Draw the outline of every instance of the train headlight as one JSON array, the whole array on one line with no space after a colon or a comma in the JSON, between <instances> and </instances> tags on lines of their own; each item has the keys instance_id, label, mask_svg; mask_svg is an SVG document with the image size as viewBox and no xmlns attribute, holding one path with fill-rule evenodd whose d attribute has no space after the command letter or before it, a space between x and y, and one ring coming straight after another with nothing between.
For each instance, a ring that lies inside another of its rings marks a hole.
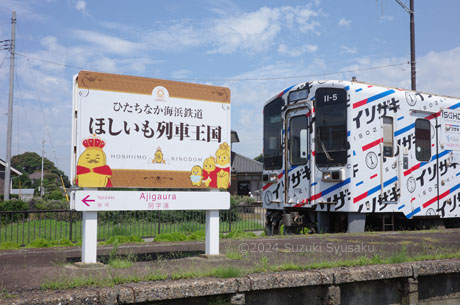
<instances>
[{"instance_id":1,"label":"train headlight","mask_svg":"<svg viewBox=\"0 0 460 305\"><path fill-rule=\"evenodd\" d=\"M269 176L269 182L272 183L276 183L278 182L278 178L276 173L272 174Z\"/></svg>"},{"instance_id":2,"label":"train headlight","mask_svg":"<svg viewBox=\"0 0 460 305\"><path fill-rule=\"evenodd\" d=\"M343 181L344 177L344 170L342 169L335 171L327 171L323 172L322 177L322 181L331 182Z\"/></svg>"}]
</instances>

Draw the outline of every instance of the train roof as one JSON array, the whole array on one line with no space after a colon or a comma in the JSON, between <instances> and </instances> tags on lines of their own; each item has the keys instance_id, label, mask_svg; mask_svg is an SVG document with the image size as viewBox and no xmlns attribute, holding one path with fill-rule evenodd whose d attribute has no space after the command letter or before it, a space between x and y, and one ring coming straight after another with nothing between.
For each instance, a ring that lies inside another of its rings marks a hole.
<instances>
[{"instance_id":1,"label":"train roof","mask_svg":"<svg viewBox=\"0 0 460 305\"><path fill-rule=\"evenodd\" d=\"M359 84L378 87L386 88L391 89L395 89L401 91L417 93L421 94L430 95L446 98L460 100L460 97L451 96L433 93L408 89L406 89L378 84L355 80L350 81L342 80L313 80L315 81L304 82L296 84L285 89L274 95L265 102L264 106L272 101L277 98L282 96L297 87L301 85L305 85L309 83L322 85L331 83L340 84L344 84L344 87L348 85Z\"/></svg>"}]
</instances>

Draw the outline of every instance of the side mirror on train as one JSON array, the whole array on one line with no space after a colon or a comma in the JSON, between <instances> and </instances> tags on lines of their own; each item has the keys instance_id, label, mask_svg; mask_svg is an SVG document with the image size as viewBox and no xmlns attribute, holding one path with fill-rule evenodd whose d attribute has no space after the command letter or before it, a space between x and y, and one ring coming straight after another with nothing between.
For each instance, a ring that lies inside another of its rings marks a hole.
<instances>
[{"instance_id":1,"label":"side mirror on train","mask_svg":"<svg viewBox=\"0 0 460 305\"><path fill-rule=\"evenodd\" d=\"M303 129L301 130L300 131L300 158L307 158L307 144L308 138L307 129Z\"/></svg>"}]
</instances>

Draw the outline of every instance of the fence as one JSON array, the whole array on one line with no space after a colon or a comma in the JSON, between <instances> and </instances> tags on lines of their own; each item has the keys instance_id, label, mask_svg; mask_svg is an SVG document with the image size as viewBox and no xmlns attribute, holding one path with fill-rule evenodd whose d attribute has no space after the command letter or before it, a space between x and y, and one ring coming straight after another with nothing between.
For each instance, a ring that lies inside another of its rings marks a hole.
<instances>
[{"instance_id":1,"label":"fence","mask_svg":"<svg viewBox=\"0 0 460 305\"><path fill-rule=\"evenodd\" d=\"M137 236L143 238L154 238L157 234L179 232L187 234L205 229L205 211L114 211L112 212L98 212L98 240L102 241L114 236ZM0 244L4 242L12 242L25 245L38 238L43 238L49 240L56 240L67 239L73 242L81 241L82 231L82 212L67 210L36 210L34 211L0 211ZM264 230L264 216L265 212L260 203L255 204L235 205L229 210L220 210L220 233L227 233L233 231L249 231Z\"/></svg>"}]
</instances>

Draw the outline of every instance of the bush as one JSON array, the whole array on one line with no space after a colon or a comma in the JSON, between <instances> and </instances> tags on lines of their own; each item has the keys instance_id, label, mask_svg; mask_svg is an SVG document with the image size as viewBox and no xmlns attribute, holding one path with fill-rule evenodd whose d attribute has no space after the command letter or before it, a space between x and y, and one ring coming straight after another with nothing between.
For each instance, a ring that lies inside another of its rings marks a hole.
<instances>
[{"instance_id":1,"label":"bush","mask_svg":"<svg viewBox=\"0 0 460 305\"><path fill-rule=\"evenodd\" d=\"M0 202L0 211L22 211L27 210L29 209L29 205L25 202L21 200L11 199L13 200L11 200Z\"/></svg>"},{"instance_id":2,"label":"bush","mask_svg":"<svg viewBox=\"0 0 460 305\"><path fill-rule=\"evenodd\" d=\"M0 245L0 249L3 250L12 249L16 249L20 248L20 245L18 243L12 242L2 242Z\"/></svg>"},{"instance_id":3,"label":"bush","mask_svg":"<svg viewBox=\"0 0 460 305\"><path fill-rule=\"evenodd\" d=\"M61 200L65 199L65 196L61 190L57 189L50 193L46 195L45 194L45 199L50 200Z\"/></svg>"},{"instance_id":4,"label":"bush","mask_svg":"<svg viewBox=\"0 0 460 305\"><path fill-rule=\"evenodd\" d=\"M31 205L33 209L38 210L68 210L69 208L69 203L65 200L51 200L39 199L35 198L31 201Z\"/></svg>"},{"instance_id":5,"label":"bush","mask_svg":"<svg viewBox=\"0 0 460 305\"><path fill-rule=\"evenodd\" d=\"M187 239L190 240L197 240L197 241L201 240L205 240L206 234L205 230L199 230L197 231L196 231L187 236Z\"/></svg>"},{"instance_id":6,"label":"bush","mask_svg":"<svg viewBox=\"0 0 460 305\"><path fill-rule=\"evenodd\" d=\"M29 207L27 203L21 200L17 200L13 199L14 200L11 200L0 202L0 211L23 211L28 210ZM9 214L0 214L0 219L3 224L11 223L19 221L28 217L28 213L15 213Z\"/></svg>"},{"instance_id":7,"label":"bush","mask_svg":"<svg viewBox=\"0 0 460 305\"><path fill-rule=\"evenodd\" d=\"M187 236L185 234L177 232L173 232L171 233L162 233L156 236L154 240L155 241L161 241L165 242L166 241L170 242L179 241L183 241L187 240Z\"/></svg>"},{"instance_id":8,"label":"bush","mask_svg":"<svg viewBox=\"0 0 460 305\"><path fill-rule=\"evenodd\" d=\"M52 245L53 244L49 241L43 238L37 238L27 245L26 244L26 248L42 248L51 247Z\"/></svg>"},{"instance_id":9,"label":"bush","mask_svg":"<svg viewBox=\"0 0 460 305\"><path fill-rule=\"evenodd\" d=\"M141 238L137 236L132 235L130 236L115 236L111 237L105 241L104 242L100 242L101 245L117 245L125 243L142 243L144 242Z\"/></svg>"}]
</instances>

